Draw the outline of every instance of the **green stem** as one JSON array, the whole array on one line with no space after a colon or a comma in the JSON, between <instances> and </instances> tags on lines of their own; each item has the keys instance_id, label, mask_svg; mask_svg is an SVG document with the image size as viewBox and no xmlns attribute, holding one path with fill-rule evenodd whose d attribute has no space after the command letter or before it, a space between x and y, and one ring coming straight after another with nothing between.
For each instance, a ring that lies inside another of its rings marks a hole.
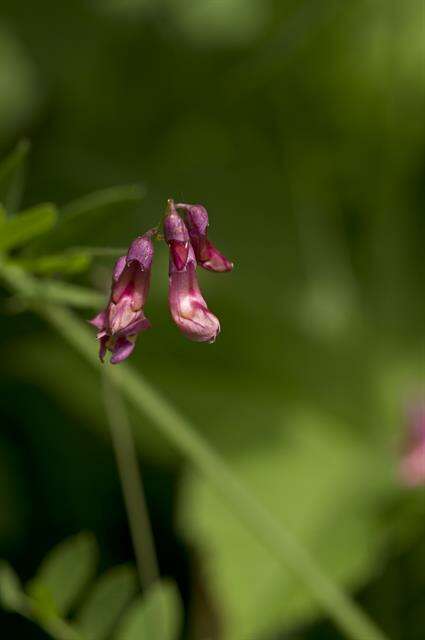
<instances>
[{"instance_id":1,"label":"green stem","mask_svg":"<svg viewBox=\"0 0 425 640\"><path fill-rule=\"evenodd\" d=\"M107 375L103 375L104 386L103 394L106 413L110 427L111 435L121 484L124 497L139 577L140 587L147 589L158 580L159 575L154 542L137 456L133 435L125 405L119 391ZM104 373L108 372L105 367Z\"/></svg>"},{"instance_id":2,"label":"green stem","mask_svg":"<svg viewBox=\"0 0 425 640\"><path fill-rule=\"evenodd\" d=\"M185 418L140 375L127 365L107 366L105 373L140 412L151 420L157 427L225 499L234 512L257 537L267 547L305 584L321 607L350 640L386 640L386 637L360 607L323 572L307 549L303 547L287 528L278 522L244 486L222 459L199 434L195 427ZM73 313L62 307L50 305L39 307L33 305L34 310L47 320L89 363L100 369L92 333ZM0 263L0 274L11 284L6 265Z\"/></svg>"}]
</instances>

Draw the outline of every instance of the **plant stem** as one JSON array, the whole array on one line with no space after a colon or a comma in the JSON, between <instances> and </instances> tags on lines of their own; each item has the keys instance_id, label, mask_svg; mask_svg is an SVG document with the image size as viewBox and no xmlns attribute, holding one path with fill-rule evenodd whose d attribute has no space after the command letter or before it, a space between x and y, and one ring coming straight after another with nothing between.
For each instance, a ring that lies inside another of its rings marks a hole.
<instances>
[{"instance_id":1,"label":"plant stem","mask_svg":"<svg viewBox=\"0 0 425 640\"><path fill-rule=\"evenodd\" d=\"M350 640L387 640L386 636L357 604L324 573L310 553L285 526L276 520L249 491L221 458L199 434L194 426L186 419L138 373L128 366L120 364L119 366L107 366L105 373L142 414L150 418L157 427L225 499L234 512L267 548L271 550L287 568L305 584L322 608ZM46 304L40 307L32 303L32 308L52 325L90 364L99 369L99 364L92 334L84 324L71 312L63 307ZM0 261L0 274L11 288L25 295L26 281L30 287L32 278L25 273L17 280L11 276L8 265Z\"/></svg>"},{"instance_id":2,"label":"plant stem","mask_svg":"<svg viewBox=\"0 0 425 640\"><path fill-rule=\"evenodd\" d=\"M159 577L154 541L135 446L131 427L123 400L115 384L107 375L103 375L103 394L105 408L110 428L127 514L141 587L147 590Z\"/></svg>"}]
</instances>

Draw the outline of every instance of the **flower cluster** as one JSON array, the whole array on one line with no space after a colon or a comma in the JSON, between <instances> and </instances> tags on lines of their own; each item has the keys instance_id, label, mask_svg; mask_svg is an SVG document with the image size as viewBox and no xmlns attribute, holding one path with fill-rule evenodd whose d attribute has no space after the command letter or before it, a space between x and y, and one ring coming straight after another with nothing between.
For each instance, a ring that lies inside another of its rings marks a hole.
<instances>
[{"instance_id":1,"label":"flower cluster","mask_svg":"<svg viewBox=\"0 0 425 640\"><path fill-rule=\"evenodd\" d=\"M169 248L169 303L171 315L181 332L191 340L199 342L214 342L220 331L220 323L216 316L209 310L200 290L196 274L197 264L210 271L223 272L230 271L234 265L208 240L208 213L202 205L174 204L174 200L169 200L163 223L163 236ZM144 306L148 295L152 262L154 253L153 240L159 237L158 229L151 229L142 236L138 237L132 242L126 255L119 258L113 270L111 291L108 306L89 322L98 329L99 357L103 363L107 351L111 352L110 362L115 365L127 358L133 352L138 334L151 326L144 314Z\"/></svg>"}]
</instances>

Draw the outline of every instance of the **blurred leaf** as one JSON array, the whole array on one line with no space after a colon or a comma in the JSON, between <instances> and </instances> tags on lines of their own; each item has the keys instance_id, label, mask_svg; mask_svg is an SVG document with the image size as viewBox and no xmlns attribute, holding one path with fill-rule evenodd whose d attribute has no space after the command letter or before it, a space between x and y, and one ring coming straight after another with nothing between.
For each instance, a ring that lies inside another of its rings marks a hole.
<instances>
[{"instance_id":1,"label":"blurred leaf","mask_svg":"<svg viewBox=\"0 0 425 640\"><path fill-rule=\"evenodd\" d=\"M22 245L26 243L33 238L47 232L55 225L57 218L56 208L51 204L42 204L25 211L13 218L9 218L1 224L0 233L0 251L9 250Z\"/></svg>"},{"instance_id":2,"label":"blurred leaf","mask_svg":"<svg viewBox=\"0 0 425 640\"><path fill-rule=\"evenodd\" d=\"M174 583L167 581L160 581L151 587L147 594L136 602L125 616L115 640L178 640L182 619L182 607L178 591Z\"/></svg>"},{"instance_id":3,"label":"blurred leaf","mask_svg":"<svg viewBox=\"0 0 425 640\"><path fill-rule=\"evenodd\" d=\"M0 604L6 609L14 611L21 611L25 605L25 597L20 580L13 568L6 561L0 561Z\"/></svg>"},{"instance_id":4,"label":"blurred leaf","mask_svg":"<svg viewBox=\"0 0 425 640\"><path fill-rule=\"evenodd\" d=\"M9 276L9 282L10 288L20 287L22 285L25 291L25 295L20 299L29 300L34 300L37 302L48 301L58 304L60 303L72 306L84 308L96 308L103 305L105 301L105 296L91 289L57 280L43 280L33 278L14 261L7 259L7 269Z\"/></svg>"},{"instance_id":5,"label":"blurred leaf","mask_svg":"<svg viewBox=\"0 0 425 640\"><path fill-rule=\"evenodd\" d=\"M285 417L280 433L271 437L255 450L242 449L233 454L232 467L251 486L257 487L259 496L275 518L287 525L310 550L327 574L339 584L360 586L373 572L378 562L380 547L386 540L385 533L376 524L376 504L388 497L392 484L391 468L381 451L382 466L378 465L370 449L350 433L343 424L336 424L328 417L298 409ZM224 621L223 640L244 640L248 638L267 637L306 621L321 613L308 589L289 573L285 572L270 552L265 549L225 506L217 495L199 475L190 473L184 486L181 502L181 522L187 537L201 552L214 596L221 609Z\"/></svg>"},{"instance_id":6,"label":"blurred leaf","mask_svg":"<svg viewBox=\"0 0 425 640\"><path fill-rule=\"evenodd\" d=\"M91 264L92 260L91 256L87 252L81 251L69 251L67 252L42 256L35 258L23 258L15 261L20 267L33 273L40 275L44 275L65 274L69 275L83 272L88 269Z\"/></svg>"},{"instance_id":7,"label":"blurred leaf","mask_svg":"<svg viewBox=\"0 0 425 640\"><path fill-rule=\"evenodd\" d=\"M223 1L201 0L194 2L190 0L168 0L176 23L186 37L201 47L222 46L244 46L257 37L264 29L270 14L270 0L229 0Z\"/></svg>"},{"instance_id":8,"label":"blurred leaf","mask_svg":"<svg viewBox=\"0 0 425 640\"><path fill-rule=\"evenodd\" d=\"M18 133L27 127L30 120L34 115L39 103L39 86L36 68L20 40L14 35L10 26L3 28L0 24L0 147L10 144Z\"/></svg>"},{"instance_id":9,"label":"blurred leaf","mask_svg":"<svg viewBox=\"0 0 425 640\"><path fill-rule=\"evenodd\" d=\"M32 602L31 608L35 618L39 621L43 622L57 617L58 613L57 605L54 597L50 589L36 578L36 579L29 581L26 586L26 590Z\"/></svg>"},{"instance_id":10,"label":"blurred leaf","mask_svg":"<svg viewBox=\"0 0 425 640\"><path fill-rule=\"evenodd\" d=\"M5 208L0 204L0 228L3 222L4 223L6 220L7 215L6 212Z\"/></svg>"},{"instance_id":11,"label":"blurred leaf","mask_svg":"<svg viewBox=\"0 0 425 640\"><path fill-rule=\"evenodd\" d=\"M31 296L38 301L43 300L58 304L63 304L79 308L87 308L94 309L105 304L105 296L102 294L91 289L61 281L51 280L41 282L34 288Z\"/></svg>"},{"instance_id":12,"label":"blurred leaf","mask_svg":"<svg viewBox=\"0 0 425 640\"><path fill-rule=\"evenodd\" d=\"M64 249L74 245L87 244L88 239L97 244L98 239L104 245L107 241L105 232L109 231L111 237L115 229L119 230L125 223L125 216L134 211L135 207L139 204L144 196L144 189L139 185L113 187L87 195L63 207L56 227L46 236L34 245L35 249L46 248Z\"/></svg>"},{"instance_id":13,"label":"blurred leaf","mask_svg":"<svg viewBox=\"0 0 425 640\"><path fill-rule=\"evenodd\" d=\"M137 580L135 570L127 566L121 566L111 570L101 577L87 597L79 615L79 628L87 640L105 640L109 637L121 615L131 599L137 591Z\"/></svg>"},{"instance_id":14,"label":"blurred leaf","mask_svg":"<svg viewBox=\"0 0 425 640\"><path fill-rule=\"evenodd\" d=\"M9 213L14 213L19 207L21 199L23 187L25 164L30 147L28 141L22 140L15 148L0 164L0 203L3 204Z\"/></svg>"},{"instance_id":15,"label":"blurred leaf","mask_svg":"<svg viewBox=\"0 0 425 640\"><path fill-rule=\"evenodd\" d=\"M84 533L73 537L59 544L45 557L35 577L31 582L31 592L40 595L43 589L47 590L51 597L57 612L61 616L66 615L81 595L94 574L97 560L97 545L92 535ZM46 592L44 592L43 601L47 603Z\"/></svg>"}]
</instances>

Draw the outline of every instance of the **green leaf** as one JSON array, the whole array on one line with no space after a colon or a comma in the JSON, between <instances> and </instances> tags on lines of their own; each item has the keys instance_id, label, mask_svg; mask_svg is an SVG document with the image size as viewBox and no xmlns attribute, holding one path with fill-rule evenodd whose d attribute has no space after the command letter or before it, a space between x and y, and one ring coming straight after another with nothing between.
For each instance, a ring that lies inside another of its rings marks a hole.
<instances>
[{"instance_id":1,"label":"green leaf","mask_svg":"<svg viewBox=\"0 0 425 640\"><path fill-rule=\"evenodd\" d=\"M86 640L106 640L110 635L126 607L137 591L137 580L135 571L129 566L120 566L109 571L100 578L86 599L79 615L79 628Z\"/></svg>"},{"instance_id":2,"label":"green leaf","mask_svg":"<svg viewBox=\"0 0 425 640\"><path fill-rule=\"evenodd\" d=\"M41 593L40 588L46 589L49 593L59 615L63 616L67 614L81 594L94 574L97 560L97 545L92 535L83 533L66 540L57 546L45 557L35 577L31 582L30 587L32 593Z\"/></svg>"},{"instance_id":3,"label":"green leaf","mask_svg":"<svg viewBox=\"0 0 425 640\"><path fill-rule=\"evenodd\" d=\"M56 304L63 304L79 308L86 308L95 309L105 304L106 299L104 295L91 289L76 285L68 284L70 283L54 280L47 280L38 283L31 293L29 297L34 298L38 301L47 301Z\"/></svg>"},{"instance_id":4,"label":"green leaf","mask_svg":"<svg viewBox=\"0 0 425 640\"><path fill-rule=\"evenodd\" d=\"M26 586L26 590L31 601L31 610L34 618L40 622L43 622L57 617L58 614L56 601L49 588L43 583L36 579L29 581Z\"/></svg>"},{"instance_id":5,"label":"green leaf","mask_svg":"<svg viewBox=\"0 0 425 640\"><path fill-rule=\"evenodd\" d=\"M121 625L116 640L177 640L180 631L182 619L182 608L179 593L174 583L167 581L161 581L153 585L145 597L141 598L130 608Z\"/></svg>"},{"instance_id":6,"label":"green leaf","mask_svg":"<svg viewBox=\"0 0 425 640\"><path fill-rule=\"evenodd\" d=\"M30 148L29 142L25 140L19 142L13 151L4 159L0 165L0 202L9 213L14 213L19 207L23 189L25 166L26 159Z\"/></svg>"},{"instance_id":7,"label":"green leaf","mask_svg":"<svg viewBox=\"0 0 425 640\"><path fill-rule=\"evenodd\" d=\"M46 255L33 258L23 258L15 261L15 263L24 269L38 275L46 275L63 274L70 275L80 273L88 269L92 261L92 257L86 252L77 250L76 252L71 251L55 254Z\"/></svg>"},{"instance_id":8,"label":"green leaf","mask_svg":"<svg viewBox=\"0 0 425 640\"><path fill-rule=\"evenodd\" d=\"M0 204L0 227L6 220L7 216L5 208Z\"/></svg>"},{"instance_id":9,"label":"green leaf","mask_svg":"<svg viewBox=\"0 0 425 640\"><path fill-rule=\"evenodd\" d=\"M233 453L232 466L248 485L255 486L262 501L277 520L290 528L301 542L309 549L325 571L335 582L352 588L360 586L372 575L379 561L379 552L387 533L377 526L375 509L380 500L385 500L392 483L390 460L382 460L382 465L376 464L377 456L359 439L350 434L346 426L319 412L298 408L283 416L280 432L256 450L240 450ZM226 507L204 479L190 471L183 486L180 517L184 533L190 542L214 560L205 563L205 571L215 599L223 613L223 640L270 637L316 617L320 610L308 587L286 571L282 571L278 561Z\"/></svg>"},{"instance_id":10,"label":"green leaf","mask_svg":"<svg viewBox=\"0 0 425 640\"><path fill-rule=\"evenodd\" d=\"M57 218L57 214L55 206L51 204L42 204L25 211L13 218L9 218L1 224L0 243L0 250L3 251L12 249L23 245L33 238L47 232L55 225Z\"/></svg>"},{"instance_id":11,"label":"green leaf","mask_svg":"<svg viewBox=\"0 0 425 640\"><path fill-rule=\"evenodd\" d=\"M83 308L96 308L105 304L105 296L100 293L88 288L71 284L57 280L38 280L33 278L15 262L8 260L7 265L9 284L18 287L24 294L16 296L28 301L43 302L50 302L56 304L63 304Z\"/></svg>"},{"instance_id":12,"label":"green leaf","mask_svg":"<svg viewBox=\"0 0 425 640\"><path fill-rule=\"evenodd\" d=\"M139 215L135 216L136 210L144 195L144 189L139 185L113 187L87 195L62 208L60 214L59 221L54 230L35 244L33 248L40 250L46 248L65 249L70 246L87 244L88 240L94 245L108 243L117 244L120 240L123 242L128 240L129 228L129 216L134 218L136 228L140 228Z\"/></svg>"},{"instance_id":13,"label":"green leaf","mask_svg":"<svg viewBox=\"0 0 425 640\"><path fill-rule=\"evenodd\" d=\"M5 609L13 611L21 611L25 605L25 597L20 580L13 568L5 561L0 561L0 603Z\"/></svg>"}]
</instances>

